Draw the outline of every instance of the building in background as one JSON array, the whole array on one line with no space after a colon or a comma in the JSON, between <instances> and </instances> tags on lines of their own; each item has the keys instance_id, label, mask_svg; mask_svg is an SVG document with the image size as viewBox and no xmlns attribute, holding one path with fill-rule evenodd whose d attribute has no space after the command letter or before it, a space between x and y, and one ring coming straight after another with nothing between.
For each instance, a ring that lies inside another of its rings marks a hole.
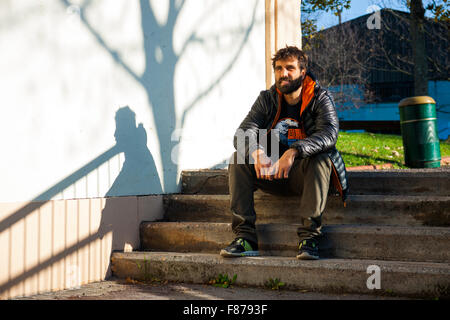
<instances>
[{"instance_id":1,"label":"building in background","mask_svg":"<svg viewBox=\"0 0 450 320\"><path fill-rule=\"evenodd\" d=\"M320 31L310 39L304 39L304 47L311 59L311 68L321 84L329 88L334 93L342 130L362 130L400 134L398 103L401 99L414 95L412 49L409 34L409 14L398 10L383 9ZM428 61L428 95L435 98L438 118L438 132L440 139L446 139L450 134L450 73L448 24L427 18L425 26L426 34L426 49Z\"/></svg>"}]
</instances>

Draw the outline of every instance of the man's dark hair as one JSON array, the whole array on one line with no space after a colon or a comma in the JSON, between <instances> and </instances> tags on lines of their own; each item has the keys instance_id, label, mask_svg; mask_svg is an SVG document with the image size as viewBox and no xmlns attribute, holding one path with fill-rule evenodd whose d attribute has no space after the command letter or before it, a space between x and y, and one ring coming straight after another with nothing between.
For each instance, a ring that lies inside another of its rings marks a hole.
<instances>
[{"instance_id":1,"label":"man's dark hair","mask_svg":"<svg viewBox=\"0 0 450 320\"><path fill-rule=\"evenodd\" d=\"M297 58L299 65L300 69L307 69L308 62L308 58L306 54L295 46L285 46L287 47L281 49L277 51L272 59L272 63L274 70L276 61L280 60L284 60L291 57Z\"/></svg>"}]
</instances>

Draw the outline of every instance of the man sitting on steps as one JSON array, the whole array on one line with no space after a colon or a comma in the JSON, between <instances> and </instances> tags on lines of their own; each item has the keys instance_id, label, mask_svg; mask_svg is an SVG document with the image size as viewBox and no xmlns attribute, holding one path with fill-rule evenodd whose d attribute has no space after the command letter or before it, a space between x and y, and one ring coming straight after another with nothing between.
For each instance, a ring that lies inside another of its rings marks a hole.
<instances>
[{"instance_id":1,"label":"man sitting on steps","mask_svg":"<svg viewBox=\"0 0 450 320\"><path fill-rule=\"evenodd\" d=\"M236 132L234 142L236 150L231 159L228 170L229 174L229 188L231 197L232 229L237 239L219 253L224 257L259 256L258 243L255 225L256 219L253 194L257 188L272 193L293 194L301 196L301 205L297 208L301 225L297 230L299 242L297 259L319 259L318 250L318 239L321 234L322 214L325 208L331 180L344 201L348 190L347 186L345 165L335 146L338 137L339 125L333 100L329 93L318 85L311 73L307 72L308 57L297 47L287 46L276 53L272 60L275 76L275 84L268 90L262 91L246 117ZM275 136L276 144L268 144L264 141L272 141Z\"/></svg>"}]
</instances>

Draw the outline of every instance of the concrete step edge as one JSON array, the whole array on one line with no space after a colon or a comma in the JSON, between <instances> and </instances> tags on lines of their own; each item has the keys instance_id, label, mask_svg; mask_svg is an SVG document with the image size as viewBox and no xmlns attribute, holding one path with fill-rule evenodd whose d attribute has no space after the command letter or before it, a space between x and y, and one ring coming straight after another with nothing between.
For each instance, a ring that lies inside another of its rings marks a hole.
<instances>
[{"instance_id":1,"label":"concrete step edge","mask_svg":"<svg viewBox=\"0 0 450 320\"><path fill-rule=\"evenodd\" d=\"M438 177L445 177L450 178L450 167L440 167L442 168L426 169L392 169L374 170L348 171L347 174L349 176L367 177L376 176L410 176L415 177L419 175L425 176ZM224 175L228 175L228 169L194 169L190 170L183 170L181 173L182 176L205 176Z\"/></svg>"},{"instance_id":2,"label":"concrete step edge","mask_svg":"<svg viewBox=\"0 0 450 320\"><path fill-rule=\"evenodd\" d=\"M406 202L414 202L437 201L450 201L450 196L444 195L422 195L424 196L416 195L349 195L346 201L348 202L353 201L376 201L391 202L395 201ZM227 201L230 199L230 195L226 194L167 194L162 197L168 200L186 199L199 200L218 200ZM263 192L254 192L254 200L268 200L275 199L298 200L298 198L294 196L281 196L270 194ZM340 200L339 196L330 196L329 199L335 199Z\"/></svg>"},{"instance_id":3,"label":"concrete step edge","mask_svg":"<svg viewBox=\"0 0 450 320\"><path fill-rule=\"evenodd\" d=\"M376 289L368 289L367 283L375 284L380 283L380 291L410 296L433 297L448 293L448 288L450 284L450 265L439 263L427 263L369 260L328 259L314 261L301 261L294 258L276 257L260 257L229 259L223 258L216 254L184 253L152 252L140 252L122 253L114 252L111 259L113 275L120 278L129 278L143 280L155 278L163 280L188 282L189 283L206 283L220 274L237 275L236 284L262 286L270 279L278 279L286 283L287 287L293 289L308 289L316 291L355 293L374 293ZM372 280L378 276L378 280L369 281L372 274Z\"/></svg>"},{"instance_id":4,"label":"concrete step edge","mask_svg":"<svg viewBox=\"0 0 450 320\"><path fill-rule=\"evenodd\" d=\"M347 225L331 225L322 227L323 236L319 245L321 257L329 257L415 261L445 262L450 263L450 253L448 249L450 245L450 228L434 227L405 227L383 226ZM190 222L143 222L140 229L142 250L155 250L191 252L203 252L216 253L228 245L234 238L230 223ZM298 238L296 234L298 224L269 224L256 224L261 255L295 256L297 252Z\"/></svg>"},{"instance_id":5,"label":"concrete step edge","mask_svg":"<svg viewBox=\"0 0 450 320\"><path fill-rule=\"evenodd\" d=\"M435 194L450 195L450 191L446 187L450 182L450 167L446 168L434 169L402 170L360 171L354 171L348 172L348 177L350 188L350 194L412 194L421 195L428 194L432 195ZM213 194L228 193L228 170L194 170L181 173L182 192L186 194Z\"/></svg>"},{"instance_id":6,"label":"concrete step edge","mask_svg":"<svg viewBox=\"0 0 450 320\"><path fill-rule=\"evenodd\" d=\"M415 236L426 235L448 237L450 241L450 227L438 227L416 226L400 226L378 225L337 224L323 226L322 232L326 233L330 232L337 233L373 234L399 234ZM226 229L231 228L231 223L221 222L185 222L181 221L177 222L167 221L142 221L141 226L151 225L156 226L158 225L163 226L175 226L181 229L188 229L200 226L205 229L209 229L209 226L218 226ZM275 232L284 232L285 229L294 230L301 224L283 223L260 223L256 222L256 227Z\"/></svg>"},{"instance_id":7,"label":"concrete step edge","mask_svg":"<svg viewBox=\"0 0 450 320\"><path fill-rule=\"evenodd\" d=\"M409 226L416 225L445 227L450 226L450 196L394 196L372 195L352 195L348 198L346 208L339 197L328 197L323 217L324 224L358 224L381 225L404 225ZM195 195L174 194L164 196L165 220L170 221L207 221L228 222L231 216L229 195ZM255 193L254 198L258 221L273 222L282 222L287 223L298 222L301 214L298 210L301 197L285 197L272 195L264 193Z\"/></svg>"}]
</instances>

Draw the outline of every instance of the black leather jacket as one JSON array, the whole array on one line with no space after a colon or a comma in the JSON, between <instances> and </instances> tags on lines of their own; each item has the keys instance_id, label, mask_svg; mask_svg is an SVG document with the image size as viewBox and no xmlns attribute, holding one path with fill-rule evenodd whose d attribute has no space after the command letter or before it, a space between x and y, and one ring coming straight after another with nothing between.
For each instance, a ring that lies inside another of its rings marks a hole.
<instances>
[{"instance_id":1,"label":"black leather jacket","mask_svg":"<svg viewBox=\"0 0 450 320\"><path fill-rule=\"evenodd\" d=\"M337 141L339 129L339 123L333 99L328 91L322 88L310 73L308 73L303 84L302 95L302 110L301 115L303 123L303 127L307 137L292 144L290 148L296 148L299 152L298 158L306 158L322 152L326 152L330 158L333 164L332 184L342 197L343 201L347 198L348 190L345 165L341 156L335 146ZM277 91L276 87L272 86L269 90L261 91L261 92L248 114L239 127L238 130L244 131L249 138L241 155L247 157L256 149L265 149L258 139L259 129L266 129L268 133L275 125L278 120L281 106L281 93ZM236 131L234 142L234 146L238 151L237 141L238 131Z\"/></svg>"}]
</instances>

